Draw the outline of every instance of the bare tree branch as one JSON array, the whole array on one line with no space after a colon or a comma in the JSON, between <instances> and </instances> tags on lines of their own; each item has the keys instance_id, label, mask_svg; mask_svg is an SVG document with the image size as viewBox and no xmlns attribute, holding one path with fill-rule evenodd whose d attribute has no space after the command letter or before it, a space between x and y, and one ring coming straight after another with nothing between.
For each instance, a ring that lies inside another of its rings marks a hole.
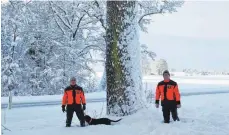
<instances>
[{"instance_id":1,"label":"bare tree branch","mask_svg":"<svg viewBox=\"0 0 229 135\"><path fill-rule=\"evenodd\" d=\"M17 29L17 25L15 23L15 26L13 34L13 41L15 42L17 37L17 33L16 35Z\"/></svg>"},{"instance_id":2,"label":"bare tree branch","mask_svg":"<svg viewBox=\"0 0 229 135\"><path fill-rule=\"evenodd\" d=\"M83 24L81 25L84 26L91 23L95 22L95 20L92 20L87 22Z\"/></svg>"},{"instance_id":3,"label":"bare tree branch","mask_svg":"<svg viewBox=\"0 0 229 135\"><path fill-rule=\"evenodd\" d=\"M102 19L102 15L101 15L99 20L102 26L105 30L108 28L106 27L104 22L106 22ZM95 3L98 8L100 8L99 4L97 0L95 0ZM97 17L96 17L97 19L99 18Z\"/></svg>"},{"instance_id":4,"label":"bare tree branch","mask_svg":"<svg viewBox=\"0 0 229 135\"><path fill-rule=\"evenodd\" d=\"M14 9L15 7L13 3L13 1L9 1L10 5L13 6Z\"/></svg>"},{"instance_id":5,"label":"bare tree branch","mask_svg":"<svg viewBox=\"0 0 229 135\"><path fill-rule=\"evenodd\" d=\"M85 48L80 51L78 56L82 56L81 55L86 53L83 52L87 49L90 49L91 47L98 48L100 48L98 49L102 51L104 50L100 47L96 45L88 45L90 46L86 46Z\"/></svg>"},{"instance_id":6,"label":"bare tree branch","mask_svg":"<svg viewBox=\"0 0 229 135\"><path fill-rule=\"evenodd\" d=\"M56 4L54 5L64 12L65 15L67 15L67 12L58 5Z\"/></svg>"},{"instance_id":7,"label":"bare tree branch","mask_svg":"<svg viewBox=\"0 0 229 135\"><path fill-rule=\"evenodd\" d=\"M58 17L66 27L67 27L72 31L71 27L69 26L68 25L63 19L64 18L62 18L57 14L56 14Z\"/></svg>"},{"instance_id":8,"label":"bare tree branch","mask_svg":"<svg viewBox=\"0 0 229 135\"><path fill-rule=\"evenodd\" d=\"M27 2L26 3L27 6L30 2L31 3L32 0L31 0Z\"/></svg>"},{"instance_id":9,"label":"bare tree branch","mask_svg":"<svg viewBox=\"0 0 229 135\"><path fill-rule=\"evenodd\" d=\"M153 12L146 14L145 14L142 16L140 18L138 22L140 24L144 17L149 16L155 14L162 14L163 12L163 8L161 9L157 12Z\"/></svg>"},{"instance_id":10,"label":"bare tree branch","mask_svg":"<svg viewBox=\"0 0 229 135\"><path fill-rule=\"evenodd\" d=\"M90 51L89 54L91 59L92 59L92 55Z\"/></svg>"},{"instance_id":11,"label":"bare tree branch","mask_svg":"<svg viewBox=\"0 0 229 135\"><path fill-rule=\"evenodd\" d=\"M95 15L90 15L90 13L86 10L82 10L86 13L88 13L86 14L90 17L94 17L99 20L99 21L104 29L105 31L107 29L105 25L105 22L102 18L103 15L97 15L93 14ZM99 4L97 0L95 0L94 3L98 8L100 8Z\"/></svg>"},{"instance_id":12,"label":"bare tree branch","mask_svg":"<svg viewBox=\"0 0 229 135\"><path fill-rule=\"evenodd\" d=\"M72 25L73 23L75 14L73 14L71 22Z\"/></svg>"},{"instance_id":13,"label":"bare tree branch","mask_svg":"<svg viewBox=\"0 0 229 135\"><path fill-rule=\"evenodd\" d=\"M12 131L11 130L7 128L3 125L1 126L5 129L4 130Z\"/></svg>"},{"instance_id":14,"label":"bare tree branch","mask_svg":"<svg viewBox=\"0 0 229 135\"><path fill-rule=\"evenodd\" d=\"M78 22L77 27L73 35L73 39L75 39L77 31L78 31L80 24L85 15L85 14L82 16L81 16Z\"/></svg>"},{"instance_id":15,"label":"bare tree branch","mask_svg":"<svg viewBox=\"0 0 229 135\"><path fill-rule=\"evenodd\" d=\"M52 10L54 17L54 19L58 27L59 27L63 34L65 34L64 30L62 29L60 25L56 19L55 14L55 12L52 6L51 1L49 1L50 6Z\"/></svg>"},{"instance_id":16,"label":"bare tree branch","mask_svg":"<svg viewBox=\"0 0 229 135\"><path fill-rule=\"evenodd\" d=\"M97 0L95 0L94 3L94 5L95 3L98 8L99 6L99 4Z\"/></svg>"},{"instance_id":17,"label":"bare tree branch","mask_svg":"<svg viewBox=\"0 0 229 135\"><path fill-rule=\"evenodd\" d=\"M107 27L105 25L104 21L101 17L99 20L102 25L102 26L106 31Z\"/></svg>"},{"instance_id":18,"label":"bare tree branch","mask_svg":"<svg viewBox=\"0 0 229 135\"><path fill-rule=\"evenodd\" d=\"M57 7L62 11L64 12L65 16L66 19L69 25L70 27L71 25L71 24L69 20L66 16L67 16L67 12L62 8L58 5L56 4L55 3L56 7Z\"/></svg>"},{"instance_id":19,"label":"bare tree branch","mask_svg":"<svg viewBox=\"0 0 229 135\"><path fill-rule=\"evenodd\" d=\"M61 20L64 25L72 31L71 27L64 21L62 17L60 17L52 6L51 7L54 13L54 15L58 15L56 16ZM50 3L51 5L51 0Z\"/></svg>"}]
</instances>

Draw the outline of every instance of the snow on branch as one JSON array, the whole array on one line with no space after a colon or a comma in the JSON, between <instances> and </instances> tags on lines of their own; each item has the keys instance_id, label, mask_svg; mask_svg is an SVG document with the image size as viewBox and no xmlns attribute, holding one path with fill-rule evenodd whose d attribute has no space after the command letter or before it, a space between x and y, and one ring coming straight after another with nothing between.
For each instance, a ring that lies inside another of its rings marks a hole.
<instances>
[{"instance_id":1,"label":"snow on branch","mask_svg":"<svg viewBox=\"0 0 229 135\"><path fill-rule=\"evenodd\" d=\"M156 14L162 14L163 13L163 9L158 10L160 11L148 13L141 16L138 22L140 24L144 17Z\"/></svg>"},{"instance_id":2,"label":"snow on branch","mask_svg":"<svg viewBox=\"0 0 229 135\"><path fill-rule=\"evenodd\" d=\"M73 39L77 38L76 37L76 34L80 26L80 24L85 15L84 13L80 18L77 24L77 27L73 35Z\"/></svg>"},{"instance_id":3,"label":"snow on branch","mask_svg":"<svg viewBox=\"0 0 229 135\"><path fill-rule=\"evenodd\" d=\"M2 130L6 130L11 131L11 130L7 128L3 125L1 125L4 129Z\"/></svg>"},{"instance_id":4,"label":"snow on branch","mask_svg":"<svg viewBox=\"0 0 229 135\"><path fill-rule=\"evenodd\" d=\"M89 52L89 50L93 49L93 51L96 47L97 48L101 51L103 51L105 50L100 47L96 45L89 45L91 46L87 46L82 50L81 50L77 56L78 57L79 57L88 52Z\"/></svg>"},{"instance_id":5,"label":"snow on branch","mask_svg":"<svg viewBox=\"0 0 229 135\"><path fill-rule=\"evenodd\" d=\"M63 29L60 25L56 19L55 14L55 12L51 3L51 1L49 1L49 3L53 13L55 21L57 25L64 35L65 35L65 33Z\"/></svg>"},{"instance_id":6,"label":"snow on branch","mask_svg":"<svg viewBox=\"0 0 229 135\"><path fill-rule=\"evenodd\" d=\"M144 27L145 24L149 24L151 19L145 19L146 17L157 14L163 14L168 12L169 13L175 12L178 10L176 10L177 8L182 6L184 2L183 1L167 0L162 0L164 1L158 0L154 0L156 1L139 1L138 3L139 9L140 7L139 14L139 18L138 23L142 30L146 32L147 32L146 27Z\"/></svg>"}]
</instances>

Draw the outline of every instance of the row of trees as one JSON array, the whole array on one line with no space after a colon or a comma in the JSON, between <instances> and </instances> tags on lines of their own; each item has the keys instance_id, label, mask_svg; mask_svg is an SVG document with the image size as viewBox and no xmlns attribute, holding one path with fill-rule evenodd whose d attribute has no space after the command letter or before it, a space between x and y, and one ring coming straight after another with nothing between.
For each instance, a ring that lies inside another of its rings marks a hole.
<instances>
[{"instance_id":1,"label":"row of trees","mask_svg":"<svg viewBox=\"0 0 229 135\"><path fill-rule=\"evenodd\" d=\"M188 75L229 75L229 72L225 71L220 71L222 72L219 71L205 70L189 69L183 69L183 72L187 74Z\"/></svg>"},{"instance_id":2,"label":"row of trees","mask_svg":"<svg viewBox=\"0 0 229 135\"><path fill-rule=\"evenodd\" d=\"M166 60L164 59L160 59L155 61L154 58L155 57L146 58L148 57L143 57L142 60L142 74L145 75L162 75L163 73L163 71L170 69L168 68L168 64ZM143 54L142 56L144 56Z\"/></svg>"}]
</instances>

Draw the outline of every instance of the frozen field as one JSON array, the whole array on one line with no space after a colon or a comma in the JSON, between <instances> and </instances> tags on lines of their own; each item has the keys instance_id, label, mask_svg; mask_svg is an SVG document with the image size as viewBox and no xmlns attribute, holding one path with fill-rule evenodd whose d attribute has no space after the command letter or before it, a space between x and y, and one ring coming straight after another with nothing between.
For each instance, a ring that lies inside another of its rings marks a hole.
<instances>
[{"instance_id":1,"label":"frozen field","mask_svg":"<svg viewBox=\"0 0 229 135\"><path fill-rule=\"evenodd\" d=\"M190 77L184 76L177 77L173 76L175 77L171 77L171 79L177 82L179 87L180 92L182 93L201 92L210 92L215 91L213 92L222 91L229 91L229 76L200 76L196 77L188 76ZM154 92L158 82L163 79L162 76L147 76L143 77L143 87L147 89L147 90L151 90Z\"/></svg>"},{"instance_id":2,"label":"frozen field","mask_svg":"<svg viewBox=\"0 0 229 135\"><path fill-rule=\"evenodd\" d=\"M229 94L217 94L215 95L202 95L198 96L182 97L182 107L179 111L179 115L182 121L178 122L173 122L168 125L162 123L162 115L161 108L157 109L152 105L149 105L147 109L144 109L133 115L132 116L124 117L122 121L115 125L109 126L102 125L94 126L88 126L83 128L76 126L80 124L75 116L73 120L74 122L73 127L69 128L65 128L65 113L62 113L60 106L42 107L19 108L10 110L11 111L2 110L2 123L12 131L4 131L4 135L48 135L52 134L57 135L74 135L78 134L85 135L118 135L116 134L123 135L217 135L229 135L229 109L228 100ZM97 117L106 117L105 112L105 103L90 103L87 105L87 109L86 113L92 116ZM118 119L114 117L110 118Z\"/></svg>"}]
</instances>

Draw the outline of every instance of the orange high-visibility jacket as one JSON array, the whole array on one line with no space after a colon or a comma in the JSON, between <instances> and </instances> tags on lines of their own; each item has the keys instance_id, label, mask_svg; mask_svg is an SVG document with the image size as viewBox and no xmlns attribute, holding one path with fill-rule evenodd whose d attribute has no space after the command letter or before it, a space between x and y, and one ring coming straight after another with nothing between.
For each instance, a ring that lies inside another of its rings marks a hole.
<instances>
[{"instance_id":1,"label":"orange high-visibility jacket","mask_svg":"<svg viewBox=\"0 0 229 135\"><path fill-rule=\"evenodd\" d=\"M79 104L86 104L84 93L83 89L82 88L82 87L76 85L74 86L67 86L69 87L65 88L64 93L62 100L62 105L66 105Z\"/></svg>"},{"instance_id":2,"label":"orange high-visibility jacket","mask_svg":"<svg viewBox=\"0 0 229 135\"><path fill-rule=\"evenodd\" d=\"M163 81L159 82L156 88L155 101L156 99L155 103L158 104L159 104L159 100L163 101L167 100L168 101L176 101L177 104L180 104L180 95L177 83L176 82L172 80L167 80L169 81Z\"/></svg>"}]
</instances>

